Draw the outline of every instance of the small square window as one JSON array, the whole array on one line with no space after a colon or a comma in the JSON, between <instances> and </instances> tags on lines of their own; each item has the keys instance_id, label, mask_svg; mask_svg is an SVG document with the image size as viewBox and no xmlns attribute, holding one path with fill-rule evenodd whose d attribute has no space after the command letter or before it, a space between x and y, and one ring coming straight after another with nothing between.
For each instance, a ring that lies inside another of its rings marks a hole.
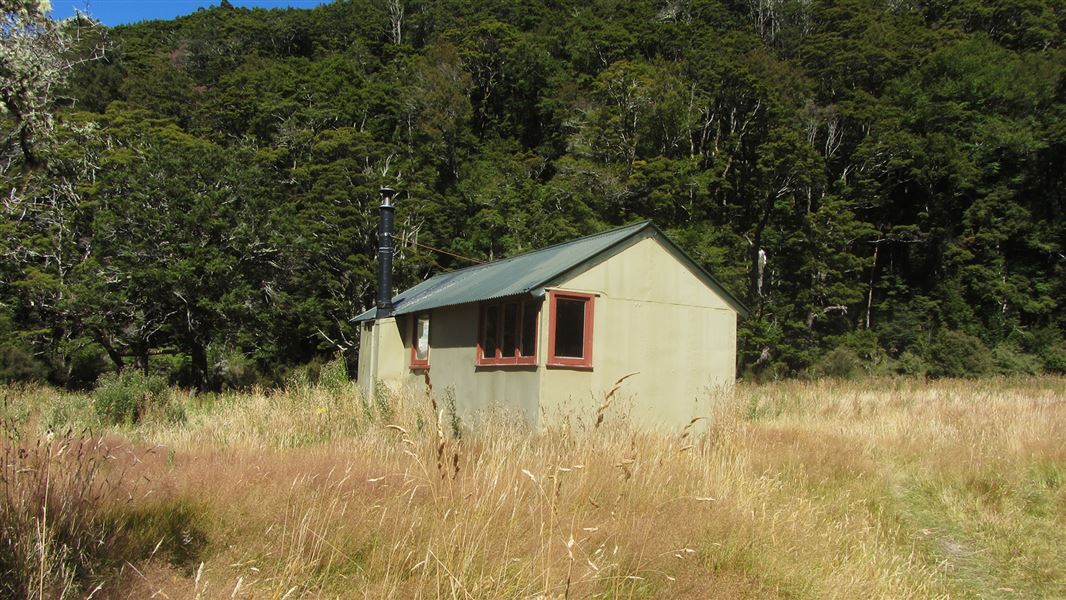
<instances>
[{"instance_id":1,"label":"small square window","mask_svg":"<svg viewBox=\"0 0 1066 600\"><path fill-rule=\"evenodd\" d=\"M590 294L553 291L550 295L550 309L548 366L563 367L592 368L592 348L594 296Z\"/></svg>"}]
</instances>

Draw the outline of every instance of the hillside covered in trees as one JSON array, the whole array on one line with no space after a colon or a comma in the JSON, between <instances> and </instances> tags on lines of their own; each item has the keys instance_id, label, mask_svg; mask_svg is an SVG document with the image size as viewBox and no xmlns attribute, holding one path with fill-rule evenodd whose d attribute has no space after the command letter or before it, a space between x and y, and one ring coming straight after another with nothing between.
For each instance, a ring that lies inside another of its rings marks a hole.
<instances>
[{"instance_id":1,"label":"hillside covered in trees","mask_svg":"<svg viewBox=\"0 0 1066 600\"><path fill-rule=\"evenodd\" d=\"M860 370L940 375L1066 371L1066 48L1066 5L1060 0L598 0L570 2L343 0L309 10L249 10L223 4L179 19L108 28L81 20L22 28L5 1L0 164L0 377L86 386L105 370L151 367L179 384L211 387L277 380L291 367L354 349L357 333L347 320L373 302L377 188L384 183L399 189L397 286L469 263L426 246L487 261L640 219L651 219L751 306L751 316L741 322L739 372L748 376L845 375ZM11 57L55 34L67 36L55 85L30 94L43 70L13 68Z\"/></svg>"}]
</instances>

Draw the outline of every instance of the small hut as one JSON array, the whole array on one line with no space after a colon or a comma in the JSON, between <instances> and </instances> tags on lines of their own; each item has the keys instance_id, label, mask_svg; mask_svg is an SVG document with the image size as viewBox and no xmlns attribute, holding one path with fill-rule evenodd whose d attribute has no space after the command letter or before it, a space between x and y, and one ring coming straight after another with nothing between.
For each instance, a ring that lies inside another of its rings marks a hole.
<instances>
[{"instance_id":1,"label":"small hut","mask_svg":"<svg viewBox=\"0 0 1066 600\"><path fill-rule=\"evenodd\" d=\"M379 384L422 392L430 382L436 394L453 394L457 411L466 417L494 407L520 413L535 427L568 416L591 417L607 391L628 375L617 394L617 408L634 420L660 426L683 426L696 416L707 416L713 391L733 384L735 377L737 316L746 313L744 305L648 220L497 261L439 274L391 298L391 255L391 202L381 231L383 253L377 306L355 317L361 328L358 379L366 394L374 394Z\"/></svg>"}]
</instances>

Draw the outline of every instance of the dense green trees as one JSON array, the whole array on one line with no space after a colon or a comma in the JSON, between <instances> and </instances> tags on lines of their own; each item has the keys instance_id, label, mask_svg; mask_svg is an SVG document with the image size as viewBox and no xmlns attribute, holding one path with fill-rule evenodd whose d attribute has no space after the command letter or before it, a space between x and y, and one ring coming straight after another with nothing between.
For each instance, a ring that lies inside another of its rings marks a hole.
<instances>
[{"instance_id":1,"label":"dense green trees","mask_svg":"<svg viewBox=\"0 0 1066 600\"><path fill-rule=\"evenodd\" d=\"M459 258L427 251L413 241L486 260L638 219L651 217L752 306L740 333L740 370L763 376L869 370L953 374L1066 369L1062 303L1066 295L1066 48L1066 6L1056 0L905 2L881 0L684 0L665 2L506 3L489 0L353 0L302 10L239 9L226 3L179 19L106 29L54 24L6 7L0 91L4 91L0 298L0 376L82 385L106 369L164 370L178 383L208 387L225 383L228 365L254 363L269 381L291 366L352 347L357 336L346 321L372 300L376 188L385 182L400 189L398 285L465 264ZM37 43L48 49L49 70L36 72L9 61ZM23 116L16 96L36 91L33 119ZM29 18L37 29L9 26Z\"/></svg>"}]
</instances>

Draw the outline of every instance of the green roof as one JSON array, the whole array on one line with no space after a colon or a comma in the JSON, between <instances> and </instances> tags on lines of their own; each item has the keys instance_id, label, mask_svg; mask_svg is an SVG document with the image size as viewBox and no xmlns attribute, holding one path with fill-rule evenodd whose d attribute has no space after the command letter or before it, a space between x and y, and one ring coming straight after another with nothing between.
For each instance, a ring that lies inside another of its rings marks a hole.
<instances>
[{"instance_id":1,"label":"green roof","mask_svg":"<svg viewBox=\"0 0 1066 600\"><path fill-rule=\"evenodd\" d=\"M496 261L436 275L399 294L393 299L394 307L390 315L402 315L439 308L511 296L535 294L560 277L638 235L659 237L693 268L741 314L747 314L747 308L675 245L650 221L644 221ZM357 322L378 318L377 308L371 308L351 320Z\"/></svg>"}]
</instances>

